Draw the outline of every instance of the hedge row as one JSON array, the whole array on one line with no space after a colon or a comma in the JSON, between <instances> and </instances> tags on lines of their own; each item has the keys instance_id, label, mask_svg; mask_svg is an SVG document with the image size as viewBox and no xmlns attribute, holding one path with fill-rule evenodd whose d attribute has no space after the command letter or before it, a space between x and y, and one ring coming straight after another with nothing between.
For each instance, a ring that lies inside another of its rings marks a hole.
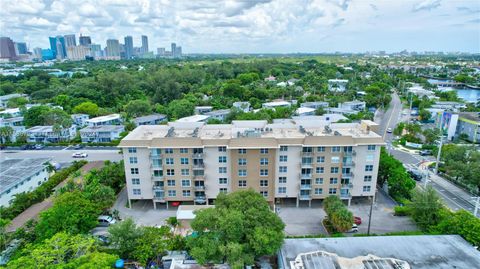
<instances>
[{"instance_id":1,"label":"hedge row","mask_svg":"<svg viewBox=\"0 0 480 269\"><path fill-rule=\"evenodd\" d=\"M34 204L42 201L50 196L53 192L55 187L60 183L66 179L67 177L87 163L88 162L83 160L74 162L70 167L63 169L57 172L53 175L45 182L33 191L29 192L24 192L16 195L12 202L10 206L6 207L0 207L0 214L1 218L6 219L13 219L25 210Z\"/></svg>"}]
</instances>

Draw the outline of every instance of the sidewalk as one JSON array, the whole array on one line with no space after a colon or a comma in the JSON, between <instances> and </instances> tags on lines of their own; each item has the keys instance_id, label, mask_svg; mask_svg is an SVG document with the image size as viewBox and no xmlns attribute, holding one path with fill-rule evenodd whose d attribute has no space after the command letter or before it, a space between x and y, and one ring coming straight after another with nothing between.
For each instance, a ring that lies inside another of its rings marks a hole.
<instances>
[{"instance_id":1,"label":"sidewalk","mask_svg":"<svg viewBox=\"0 0 480 269\"><path fill-rule=\"evenodd\" d=\"M473 206L476 206L471 198L473 195L467 192L449 181L439 176L432 173L429 174L429 179L446 189L457 197L465 201L466 201Z\"/></svg>"}]
</instances>

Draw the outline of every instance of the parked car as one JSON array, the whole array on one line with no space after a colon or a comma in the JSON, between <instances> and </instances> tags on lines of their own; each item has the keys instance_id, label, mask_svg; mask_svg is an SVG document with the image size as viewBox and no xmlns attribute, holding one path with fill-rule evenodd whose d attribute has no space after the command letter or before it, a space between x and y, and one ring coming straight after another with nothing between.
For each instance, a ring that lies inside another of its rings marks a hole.
<instances>
[{"instance_id":1,"label":"parked car","mask_svg":"<svg viewBox=\"0 0 480 269\"><path fill-rule=\"evenodd\" d=\"M348 233L353 233L358 232L358 226L356 224L352 224L352 228L351 229L346 232Z\"/></svg>"},{"instance_id":2,"label":"parked car","mask_svg":"<svg viewBox=\"0 0 480 269\"><path fill-rule=\"evenodd\" d=\"M422 173L420 171L416 170L409 170L408 172L409 174L412 178L413 179L417 181L421 181L423 177Z\"/></svg>"},{"instance_id":3,"label":"parked car","mask_svg":"<svg viewBox=\"0 0 480 269\"><path fill-rule=\"evenodd\" d=\"M4 145L0 145L0 150L2 150L6 148L6 146Z\"/></svg>"},{"instance_id":4,"label":"parked car","mask_svg":"<svg viewBox=\"0 0 480 269\"><path fill-rule=\"evenodd\" d=\"M21 150L30 150L35 149L34 145L26 144L21 146Z\"/></svg>"},{"instance_id":5,"label":"parked car","mask_svg":"<svg viewBox=\"0 0 480 269\"><path fill-rule=\"evenodd\" d=\"M102 215L98 217L98 226L106 227L116 223L116 220L114 219L110 216L104 215Z\"/></svg>"},{"instance_id":6,"label":"parked car","mask_svg":"<svg viewBox=\"0 0 480 269\"><path fill-rule=\"evenodd\" d=\"M81 144L76 144L76 146L75 144L73 148L76 150L81 149L84 147L82 144Z\"/></svg>"},{"instance_id":7,"label":"parked car","mask_svg":"<svg viewBox=\"0 0 480 269\"><path fill-rule=\"evenodd\" d=\"M422 156L425 156L432 155L432 151L430 150L420 150L419 154Z\"/></svg>"},{"instance_id":8,"label":"parked car","mask_svg":"<svg viewBox=\"0 0 480 269\"><path fill-rule=\"evenodd\" d=\"M40 150L44 148L45 146L41 144L37 144L33 147L37 150Z\"/></svg>"},{"instance_id":9,"label":"parked car","mask_svg":"<svg viewBox=\"0 0 480 269\"><path fill-rule=\"evenodd\" d=\"M387 133L392 133L392 128L387 128Z\"/></svg>"},{"instance_id":10,"label":"parked car","mask_svg":"<svg viewBox=\"0 0 480 269\"><path fill-rule=\"evenodd\" d=\"M72 156L74 158L84 158L88 157L88 154L84 152L75 152L77 153L73 153Z\"/></svg>"},{"instance_id":11,"label":"parked car","mask_svg":"<svg viewBox=\"0 0 480 269\"><path fill-rule=\"evenodd\" d=\"M360 217L356 216L354 216L354 222L356 225L360 225L362 223L362 219Z\"/></svg>"}]
</instances>

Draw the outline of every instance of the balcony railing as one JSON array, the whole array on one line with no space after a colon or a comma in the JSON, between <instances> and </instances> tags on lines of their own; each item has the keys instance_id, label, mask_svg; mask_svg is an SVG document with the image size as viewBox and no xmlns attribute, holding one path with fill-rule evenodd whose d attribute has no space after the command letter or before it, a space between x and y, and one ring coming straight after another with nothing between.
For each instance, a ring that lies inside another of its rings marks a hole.
<instances>
[{"instance_id":1,"label":"balcony railing","mask_svg":"<svg viewBox=\"0 0 480 269\"><path fill-rule=\"evenodd\" d=\"M205 153L193 153L192 156L192 158L196 159L200 159L203 158L204 154Z\"/></svg>"},{"instance_id":2,"label":"balcony railing","mask_svg":"<svg viewBox=\"0 0 480 269\"><path fill-rule=\"evenodd\" d=\"M163 181L164 180L164 176L162 175L163 176L156 175L158 176L152 175L152 179L155 181Z\"/></svg>"},{"instance_id":3,"label":"balcony railing","mask_svg":"<svg viewBox=\"0 0 480 269\"><path fill-rule=\"evenodd\" d=\"M348 151L344 152L344 156L356 156L356 151L354 150L350 151Z\"/></svg>"},{"instance_id":4,"label":"balcony railing","mask_svg":"<svg viewBox=\"0 0 480 269\"><path fill-rule=\"evenodd\" d=\"M153 199L154 201L161 202L165 202L165 197L163 196L154 196Z\"/></svg>"},{"instance_id":5,"label":"balcony railing","mask_svg":"<svg viewBox=\"0 0 480 269\"><path fill-rule=\"evenodd\" d=\"M350 199L352 197L350 193L340 193L340 198L343 199Z\"/></svg>"},{"instance_id":6,"label":"balcony railing","mask_svg":"<svg viewBox=\"0 0 480 269\"><path fill-rule=\"evenodd\" d=\"M351 162L343 162L342 165L344 167L353 167L355 166L355 162L353 161L349 161Z\"/></svg>"},{"instance_id":7,"label":"balcony railing","mask_svg":"<svg viewBox=\"0 0 480 269\"><path fill-rule=\"evenodd\" d=\"M197 191L204 191L205 190L205 186L203 185L198 185L194 186L194 189Z\"/></svg>"},{"instance_id":8,"label":"balcony railing","mask_svg":"<svg viewBox=\"0 0 480 269\"><path fill-rule=\"evenodd\" d=\"M312 168L313 167L313 163L309 162L311 163L303 163L302 161L301 166L303 168Z\"/></svg>"},{"instance_id":9,"label":"balcony railing","mask_svg":"<svg viewBox=\"0 0 480 269\"><path fill-rule=\"evenodd\" d=\"M303 152L302 150L301 155L304 156L313 156L313 152Z\"/></svg>"},{"instance_id":10,"label":"balcony railing","mask_svg":"<svg viewBox=\"0 0 480 269\"><path fill-rule=\"evenodd\" d=\"M164 186L157 185L153 185L153 190L158 190L156 191L160 190L164 190Z\"/></svg>"},{"instance_id":11,"label":"balcony railing","mask_svg":"<svg viewBox=\"0 0 480 269\"><path fill-rule=\"evenodd\" d=\"M206 203L206 197L204 196L198 196L194 198L194 202L197 203L202 204Z\"/></svg>"},{"instance_id":12,"label":"balcony railing","mask_svg":"<svg viewBox=\"0 0 480 269\"><path fill-rule=\"evenodd\" d=\"M312 188L311 184L301 184L300 187L301 190L311 190Z\"/></svg>"},{"instance_id":13,"label":"balcony railing","mask_svg":"<svg viewBox=\"0 0 480 269\"><path fill-rule=\"evenodd\" d=\"M353 188L353 184L351 183L345 183L341 185L343 189L344 188L349 188L349 189Z\"/></svg>"},{"instance_id":14,"label":"balcony railing","mask_svg":"<svg viewBox=\"0 0 480 269\"><path fill-rule=\"evenodd\" d=\"M205 179L205 175L194 175L193 178L195 181L204 181Z\"/></svg>"},{"instance_id":15,"label":"balcony railing","mask_svg":"<svg viewBox=\"0 0 480 269\"><path fill-rule=\"evenodd\" d=\"M354 176L353 172L348 172L350 173L342 173L342 177L346 177L350 178L354 177Z\"/></svg>"},{"instance_id":16,"label":"balcony railing","mask_svg":"<svg viewBox=\"0 0 480 269\"><path fill-rule=\"evenodd\" d=\"M301 194L303 195L299 195L299 200L310 200L312 199L310 194Z\"/></svg>"},{"instance_id":17,"label":"balcony railing","mask_svg":"<svg viewBox=\"0 0 480 269\"><path fill-rule=\"evenodd\" d=\"M311 179L312 178L312 174L310 173L308 174L301 174L301 178L304 179Z\"/></svg>"},{"instance_id":18,"label":"balcony railing","mask_svg":"<svg viewBox=\"0 0 480 269\"><path fill-rule=\"evenodd\" d=\"M204 169L204 164L202 163L198 163L200 164L194 164L192 165L192 169L200 170Z\"/></svg>"}]
</instances>

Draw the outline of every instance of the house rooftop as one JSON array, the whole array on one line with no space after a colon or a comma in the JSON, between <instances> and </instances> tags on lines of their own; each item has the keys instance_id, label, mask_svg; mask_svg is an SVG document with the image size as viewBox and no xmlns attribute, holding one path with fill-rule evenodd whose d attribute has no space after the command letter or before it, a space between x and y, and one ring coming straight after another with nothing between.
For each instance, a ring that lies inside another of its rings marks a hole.
<instances>
[{"instance_id":1,"label":"house rooftop","mask_svg":"<svg viewBox=\"0 0 480 269\"><path fill-rule=\"evenodd\" d=\"M121 125L101 125L99 126L92 126L86 127L81 129L80 132L109 132L120 131L120 132L124 130L124 127Z\"/></svg>"},{"instance_id":2,"label":"house rooftop","mask_svg":"<svg viewBox=\"0 0 480 269\"><path fill-rule=\"evenodd\" d=\"M480 112L460 112L459 115L460 118L462 118L473 121L478 122L476 123L480 124Z\"/></svg>"},{"instance_id":3,"label":"house rooftop","mask_svg":"<svg viewBox=\"0 0 480 269\"><path fill-rule=\"evenodd\" d=\"M152 115L148 115L139 117L132 119L136 122L147 122L157 120L159 119L162 120L167 118L167 116L163 114L150 114Z\"/></svg>"},{"instance_id":4,"label":"house rooftop","mask_svg":"<svg viewBox=\"0 0 480 269\"><path fill-rule=\"evenodd\" d=\"M210 116L204 115L193 115L191 116L190 116L178 119L177 122L199 122L204 121L210 118Z\"/></svg>"},{"instance_id":5,"label":"house rooftop","mask_svg":"<svg viewBox=\"0 0 480 269\"><path fill-rule=\"evenodd\" d=\"M108 121L118 119L120 118L120 114L111 114L109 115L101 116L89 119L87 122L95 123Z\"/></svg>"},{"instance_id":6,"label":"house rooftop","mask_svg":"<svg viewBox=\"0 0 480 269\"><path fill-rule=\"evenodd\" d=\"M204 113L204 115L211 116L217 116L229 114L232 111L229 109L223 109L221 110L216 110Z\"/></svg>"},{"instance_id":7,"label":"house rooftop","mask_svg":"<svg viewBox=\"0 0 480 269\"><path fill-rule=\"evenodd\" d=\"M52 158L28 158L24 159L7 159L0 162L0 190L4 191L8 189L27 178L32 176L46 167L45 163L49 162Z\"/></svg>"}]
</instances>

